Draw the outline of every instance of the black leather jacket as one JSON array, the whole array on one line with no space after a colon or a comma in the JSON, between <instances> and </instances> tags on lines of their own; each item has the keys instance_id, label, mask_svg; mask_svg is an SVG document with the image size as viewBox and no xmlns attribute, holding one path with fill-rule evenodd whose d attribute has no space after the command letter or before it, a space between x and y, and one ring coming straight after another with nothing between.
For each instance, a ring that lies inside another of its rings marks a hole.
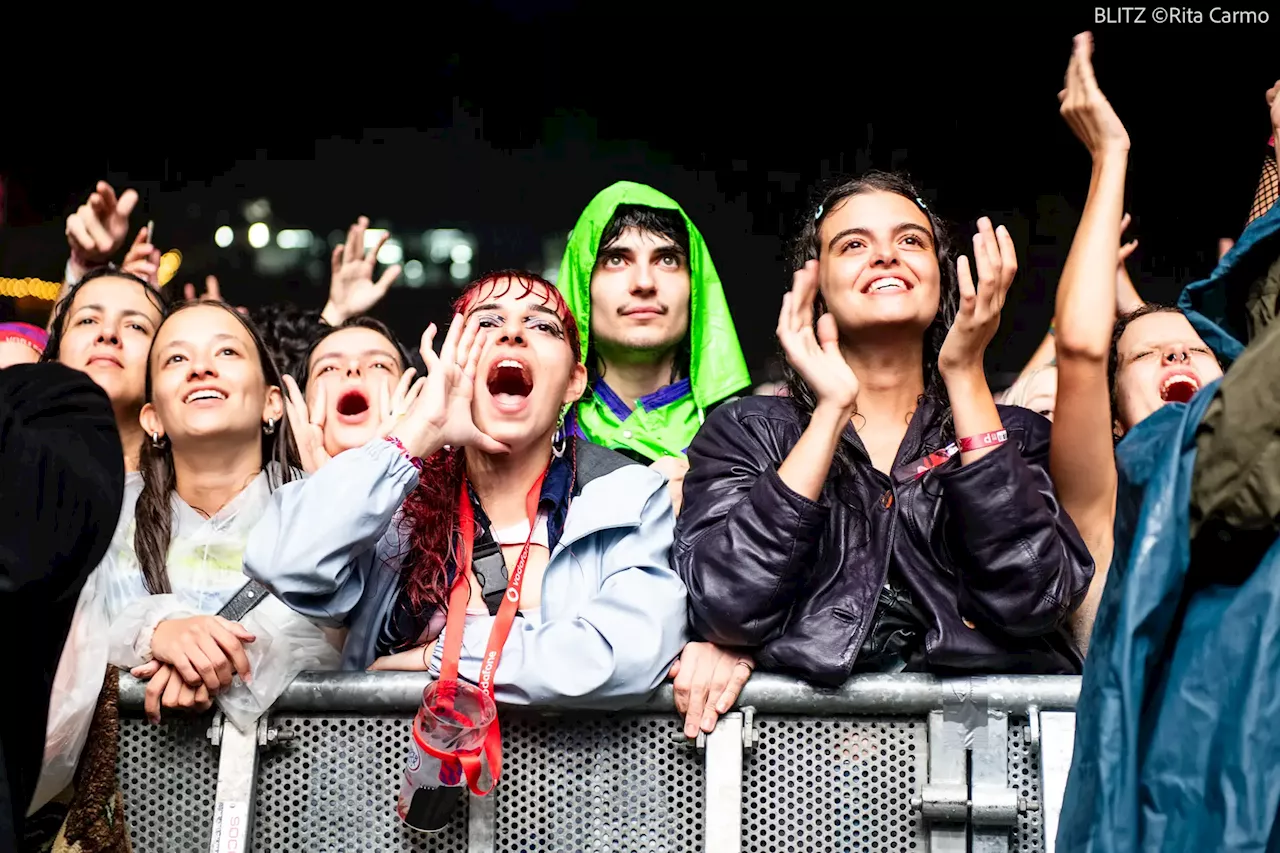
<instances>
[{"instance_id":1,"label":"black leather jacket","mask_svg":"<svg viewBox=\"0 0 1280 853\"><path fill-rule=\"evenodd\" d=\"M1082 661L1066 630L1066 617L1083 599L1095 569L1089 552L1056 497L1047 471L1050 424L1045 418L1019 407L998 407L1010 440L973 464L961 467L959 453L918 477L921 459L941 447L942 409L922 401L901 444L891 479L873 467L853 427L847 428L841 442L852 461L854 476L831 474L816 504L791 491L776 471L799 438L809 418L789 398L748 397L720 409L709 418L692 443L674 554L677 568L688 588L692 627L705 638L723 645L754 649L761 668L792 673L819 683L838 684L854 671L889 578L906 587L924 622L919 668L938 672L1076 673Z\"/></svg>"}]
</instances>

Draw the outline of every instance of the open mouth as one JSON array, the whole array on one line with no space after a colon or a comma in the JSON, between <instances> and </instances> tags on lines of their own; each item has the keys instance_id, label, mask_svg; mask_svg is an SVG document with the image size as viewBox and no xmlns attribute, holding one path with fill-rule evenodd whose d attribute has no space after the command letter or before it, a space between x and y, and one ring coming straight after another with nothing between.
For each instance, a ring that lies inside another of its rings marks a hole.
<instances>
[{"instance_id":1,"label":"open mouth","mask_svg":"<svg viewBox=\"0 0 1280 853\"><path fill-rule=\"evenodd\" d=\"M363 393L357 390L350 390L343 394L338 400L336 408L338 414L347 417L355 417L366 413L369 408L369 401Z\"/></svg>"},{"instance_id":2,"label":"open mouth","mask_svg":"<svg viewBox=\"0 0 1280 853\"><path fill-rule=\"evenodd\" d=\"M189 393L184 399L184 403L188 404L202 401L215 400L226 400L226 394L215 389L199 389Z\"/></svg>"},{"instance_id":3,"label":"open mouth","mask_svg":"<svg viewBox=\"0 0 1280 853\"><path fill-rule=\"evenodd\" d=\"M1176 373L1167 377L1162 384L1160 394L1162 400L1166 402L1177 402L1184 403L1189 402L1200 389L1200 382L1195 376L1185 373Z\"/></svg>"},{"instance_id":4,"label":"open mouth","mask_svg":"<svg viewBox=\"0 0 1280 853\"><path fill-rule=\"evenodd\" d=\"M493 364L489 371L486 384L490 395L500 402L514 403L523 398L527 398L533 388L532 376L528 367L515 359L501 359Z\"/></svg>"},{"instance_id":5,"label":"open mouth","mask_svg":"<svg viewBox=\"0 0 1280 853\"><path fill-rule=\"evenodd\" d=\"M871 282L862 289L864 293L878 294L885 293L904 293L910 290L911 286L904 279L897 277L882 277Z\"/></svg>"}]
</instances>

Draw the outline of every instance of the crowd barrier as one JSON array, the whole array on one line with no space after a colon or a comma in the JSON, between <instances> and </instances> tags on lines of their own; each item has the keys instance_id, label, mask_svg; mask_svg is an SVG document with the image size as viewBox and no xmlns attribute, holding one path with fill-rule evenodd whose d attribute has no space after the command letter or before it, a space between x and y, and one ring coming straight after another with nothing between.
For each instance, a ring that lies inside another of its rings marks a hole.
<instances>
[{"instance_id":1,"label":"crowd barrier","mask_svg":"<svg viewBox=\"0 0 1280 853\"><path fill-rule=\"evenodd\" d=\"M546 851L661 851L665 853L771 853L846 851L1051 853L1071 754L1079 678L1063 676L991 677L939 680L925 675L859 676L837 689L822 689L768 674L753 675L734 710L707 736L687 741L673 709L669 683L645 704L620 712L502 710L505 760L502 782L488 797L465 800L448 829L428 836L402 826L394 810L413 715L427 681L423 673L307 673L298 678L252 732L243 733L216 714L197 718L172 715L155 727L140 714L144 685L122 677L119 773L136 853L168 851L438 851L442 853L532 853Z\"/></svg>"}]
</instances>

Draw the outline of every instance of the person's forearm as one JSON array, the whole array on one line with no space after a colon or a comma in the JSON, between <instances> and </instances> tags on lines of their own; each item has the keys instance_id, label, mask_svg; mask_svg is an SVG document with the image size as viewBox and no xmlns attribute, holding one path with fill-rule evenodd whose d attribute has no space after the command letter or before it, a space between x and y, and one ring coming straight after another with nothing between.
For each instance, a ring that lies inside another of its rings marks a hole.
<instances>
[{"instance_id":1,"label":"person's forearm","mask_svg":"<svg viewBox=\"0 0 1280 853\"><path fill-rule=\"evenodd\" d=\"M817 501L824 485L841 436L853 413L840 409L826 408L820 403L813 413L809 424L796 444L778 469L778 476L789 489L812 501Z\"/></svg>"},{"instance_id":2,"label":"person's forearm","mask_svg":"<svg viewBox=\"0 0 1280 853\"><path fill-rule=\"evenodd\" d=\"M997 433L1003 430L1003 425L981 366L944 376L944 380L951 406L957 441ZM985 445L966 451L961 444L961 466L968 465L987 455L998 445Z\"/></svg>"}]
</instances>

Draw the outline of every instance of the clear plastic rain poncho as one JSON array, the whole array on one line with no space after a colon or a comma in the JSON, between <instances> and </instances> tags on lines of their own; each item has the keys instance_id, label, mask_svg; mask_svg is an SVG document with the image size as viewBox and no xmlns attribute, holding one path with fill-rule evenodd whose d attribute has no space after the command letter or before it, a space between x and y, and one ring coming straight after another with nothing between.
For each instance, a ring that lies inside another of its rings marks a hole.
<instances>
[{"instance_id":1,"label":"clear plastic rain poncho","mask_svg":"<svg viewBox=\"0 0 1280 853\"><path fill-rule=\"evenodd\" d=\"M128 475L121 516L109 552L88 579L80 596L54 682L48 720L44 766L31 809L32 813L63 790L71 781L87 736L108 663L127 669L147 662L153 630L160 621L217 613L249 579L242 572L243 553L250 533L271 496L266 470L213 517L206 519L173 493L173 521L167 568L172 594L149 595L133 546L136 502L143 485L139 474ZM301 671L338 669L340 640L270 596L240 622L257 639L245 646L253 677L247 686L236 676L231 687L219 694L215 701L227 718L241 730L247 730Z\"/></svg>"}]
</instances>

